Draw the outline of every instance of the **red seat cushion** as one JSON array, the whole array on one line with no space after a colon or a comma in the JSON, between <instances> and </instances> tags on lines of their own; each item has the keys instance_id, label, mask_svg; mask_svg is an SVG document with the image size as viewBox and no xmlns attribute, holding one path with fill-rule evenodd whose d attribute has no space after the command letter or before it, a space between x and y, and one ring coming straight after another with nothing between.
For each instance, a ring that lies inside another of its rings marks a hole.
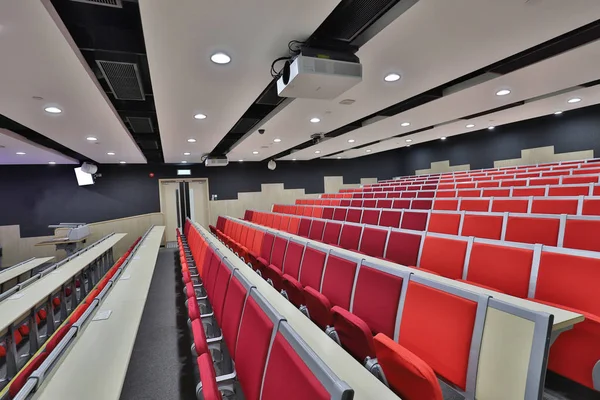
<instances>
[{"instance_id":1,"label":"red seat cushion","mask_svg":"<svg viewBox=\"0 0 600 400\"><path fill-rule=\"evenodd\" d=\"M221 393L217 385L215 372L212 357L211 359L210 353L202 353L197 359L197 361L200 377L202 384L202 392L204 400L222 400Z\"/></svg>"},{"instance_id":2,"label":"red seat cushion","mask_svg":"<svg viewBox=\"0 0 600 400\"><path fill-rule=\"evenodd\" d=\"M42 352L29 361L27 364L19 373L10 384L9 393L10 397L14 398L23 387L32 373L37 370L47 357L49 353L47 352Z\"/></svg>"},{"instance_id":3,"label":"red seat cushion","mask_svg":"<svg viewBox=\"0 0 600 400\"><path fill-rule=\"evenodd\" d=\"M304 294L304 290L302 286L298 281L298 280L291 276L286 274L284 274L282 278L282 285L287 294L289 301L297 307L305 304Z\"/></svg>"},{"instance_id":4,"label":"red seat cushion","mask_svg":"<svg viewBox=\"0 0 600 400\"><path fill-rule=\"evenodd\" d=\"M188 316L191 321L195 320L200 318L200 310L197 302L195 296L194 298L190 298L189 297L187 306L188 308Z\"/></svg>"},{"instance_id":5,"label":"red seat cushion","mask_svg":"<svg viewBox=\"0 0 600 400\"><path fill-rule=\"evenodd\" d=\"M340 307L334 306L331 311L333 324L343 347L359 362L364 363L366 357L375 358L375 351L373 343L373 336L369 327L364 321L355 315Z\"/></svg>"},{"instance_id":6,"label":"red seat cushion","mask_svg":"<svg viewBox=\"0 0 600 400\"><path fill-rule=\"evenodd\" d=\"M52 352L52 351L58 344L71 328L71 323L66 323L68 324L64 325L53 334L52 336L46 343L45 351L48 353Z\"/></svg>"},{"instance_id":7,"label":"red seat cushion","mask_svg":"<svg viewBox=\"0 0 600 400\"><path fill-rule=\"evenodd\" d=\"M325 330L328 326L332 326L331 305L329 299L316 290L309 286L304 287L304 296L306 305L308 309L311 320L317 324L321 329Z\"/></svg>"},{"instance_id":8,"label":"red seat cushion","mask_svg":"<svg viewBox=\"0 0 600 400\"><path fill-rule=\"evenodd\" d=\"M404 400L443 400L443 396L436 376L431 367L423 360L402 346L383 334L377 334L374 339L374 343L377 359L384 372L387 380L392 389Z\"/></svg>"},{"instance_id":9,"label":"red seat cushion","mask_svg":"<svg viewBox=\"0 0 600 400\"><path fill-rule=\"evenodd\" d=\"M204 329L202 323L200 319L196 319L192 321L191 327L195 349L198 356L206 353L210 354L208 348L207 340Z\"/></svg>"},{"instance_id":10,"label":"red seat cushion","mask_svg":"<svg viewBox=\"0 0 600 400\"><path fill-rule=\"evenodd\" d=\"M423 246L419 267L433 271L443 276L453 279L458 279L462 277L468 241L464 240L437 237L429 235L425 239Z\"/></svg>"}]
</instances>

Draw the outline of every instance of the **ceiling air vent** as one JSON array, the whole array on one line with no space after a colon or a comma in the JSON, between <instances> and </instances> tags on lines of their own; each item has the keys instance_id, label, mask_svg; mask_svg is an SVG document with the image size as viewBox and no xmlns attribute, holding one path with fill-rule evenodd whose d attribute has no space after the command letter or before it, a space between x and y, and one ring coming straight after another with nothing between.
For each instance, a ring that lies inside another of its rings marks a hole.
<instances>
[{"instance_id":1,"label":"ceiling air vent","mask_svg":"<svg viewBox=\"0 0 600 400\"><path fill-rule=\"evenodd\" d=\"M71 0L71 1L90 4L101 6L113 7L118 8L122 8L122 0Z\"/></svg>"},{"instance_id":2,"label":"ceiling air vent","mask_svg":"<svg viewBox=\"0 0 600 400\"><path fill-rule=\"evenodd\" d=\"M96 61L101 71L116 99L123 100L135 100L142 101L146 99L143 91L137 64L132 63L97 60Z\"/></svg>"},{"instance_id":3,"label":"ceiling air vent","mask_svg":"<svg viewBox=\"0 0 600 400\"><path fill-rule=\"evenodd\" d=\"M127 121L134 133L150 133L154 132L151 118L145 117L134 117L128 116L130 117L126 117Z\"/></svg>"}]
</instances>

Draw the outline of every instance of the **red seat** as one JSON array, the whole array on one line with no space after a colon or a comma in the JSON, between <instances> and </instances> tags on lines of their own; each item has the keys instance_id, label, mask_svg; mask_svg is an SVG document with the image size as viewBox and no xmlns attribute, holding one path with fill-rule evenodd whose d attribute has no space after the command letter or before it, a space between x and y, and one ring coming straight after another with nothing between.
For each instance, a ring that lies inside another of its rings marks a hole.
<instances>
[{"instance_id":1,"label":"red seat","mask_svg":"<svg viewBox=\"0 0 600 400\"><path fill-rule=\"evenodd\" d=\"M442 199L436 198L433 205L433 209L436 210L444 210L457 211L458 209L458 205L459 199L453 198L455 199Z\"/></svg>"},{"instance_id":2,"label":"red seat","mask_svg":"<svg viewBox=\"0 0 600 400\"><path fill-rule=\"evenodd\" d=\"M478 199L467 199L463 198L458 209L461 211L463 211L488 212L489 208L490 199L486 198Z\"/></svg>"},{"instance_id":3,"label":"red seat","mask_svg":"<svg viewBox=\"0 0 600 400\"><path fill-rule=\"evenodd\" d=\"M377 334L374 339L375 352L379 363L391 388L404 400L444 400L436 375L427 363L410 351L383 334Z\"/></svg>"},{"instance_id":4,"label":"red seat","mask_svg":"<svg viewBox=\"0 0 600 400\"><path fill-rule=\"evenodd\" d=\"M297 306L304 304L304 298L303 287L308 286L320 288L322 278L322 274L327 254L319 249L309 246L308 245L305 250L300 269L300 279L298 280L286 273L283 277L283 285L291 302Z\"/></svg>"},{"instance_id":5,"label":"red seat","mask_svg":"<svg viewBox=\"0 0 600 400\"><path fill-rule=\"evenodd\" d=\"M528 211L528 207L529 199L493 199L491 212L504 212L527 213Z\"/></svg>"},{"instance_id":6,"label":"red seat","mask_svg":"<svg viewBox=\"0 0 600 400\"><path fill-rule=\"evenodd\" d=\"M373 340L373 336L369 327L363 320L346 310L338 306L334 306L331 311L333 324L342 346L359 362L364 363L367 357L375 358L375 350Z\"/></svg>"},{"instance_id":7,"label":"red seat","mask_svg":"<svg viewBox=\"0 0 600 400\"><path fill-rule=\"evenodd\" d=\"M342 227L342 224L337 222L327 221L326 225L324 230L322 239L323 243L337 246L339 242L339 239Z\"/></svg>"},{"instance_id":8,"label":"red seat","mask_svg":"<svg viewBox=\"0 0 600 400\"><path fill-rule=\"evenodd\" d=\"M365 227L362 234L362 238L360 242L359 252L370 256L379 258L383 257L387 238L388 234L388 230L384 229L378 228Z\"/></svg>"},{"instance_id":9,"label":"red seat","mask_svg":"<svg viewBox=\"0 0 600 400\"><path fill-rule=\"evenodd\" d=\"M309 239L320 241L322 240L324 228L325 228L325 222L327 221L323 220L316 219L312 222L308 236Z\"/></svg>"},{"instance_id":10,"label":"red seat","mask_svg":"<svg viewBox=\"0 0 600 400\"><path fill-rule=\"evenodd\" d=\"M204 400L222 400L221 393L217 385L213 361L210 353L202 353L197 359L198 368L202 385L202 395Z\"/></svg>"},{"instance_id":11,"label":"red seat","mask_svg":"<svg viewBox=\"0 0 600 400\"><path fill-rule=\"evenodd\" d=\"M515 197L540 196L545 196L546 192L546 188L544 187L515 187L516 188L513 188L512 196Z\"/></svg>"},{"instance_id":12,"label":"red seat","mask_svg":"<svg viewBox=\"0 0 600 400\"><path fill-rule=\"evenodd\" d=\"M584 199L583 204L582 215L593 215L600 216L600 198L588 198Z\"/></svg>"},{"instance_id":13,"label":"red seat","mask_svg":"<svg viewBox=\"0 0 600 400\"><path fill-rule=\"evenodd\" d=\"M428 213L424 212L410 211L404 211L400 227L403 229L415 230L420 231L424 231L426 227L428 218Z\"/></svg>"},{"instance_id":14,"label":"red seat","mask_svg":"<svg viewBox=\"0 0 600 400\"><path fill-rule=\"evenodd\" d=\"M324 207L323 209L322 218L330 220L333 219L334 209L333 207Z\"/></svg>"},{"instance_id":15,"label":"red seat","mask_svg":"<svg viewBox=\"0 0 600 400\"><path fill-rule=\"evenodd\" d=\"M510 197L511 192L510 188L488 188L483 190L483 192L482 196L485 197Z\"/></svg>"},{"instance_id":16,"label":"red seat","mask_svg":"<svg viewBox=\"0 0 600 400\"><path fill-rule=\"evenodd\" d=\"M578 204L578 198L570 199L563 199L541 198L534 198L532 204L531 209L531 213L554 214L570 214L574 215L577 214Z\"/></svg>"},{"instance_id":17,"label":"red seat","mask_svg":"<svg viewBox=\"0 0 600 400\"><path fill-rule=\"evenodd\" d=\"M581 185L565 186L561 185L554 187L550 187L548 192L548 196L571 196L588 195L590 192L590 185Z\"/></svg>"},{"instance_id":18,"label":"red seat","mask_svg":"<svg viewBox=\"0 0 600 400\"><path fill-rule=\"evenodd\" d=\"M299 229L300 219L296 217L291 217L290 220L288 230L289 233L293 234L297 234Z\"/></svg>"},{"instance_id":19,"label":"red seat","mask_svg":"<svg viewBox=\"0 0 600 400\"><path fill-rule=\"evenodd\" d=\"M429 234L425 237L419 267L429 270L451 279L458 279L462 278L468 242L464 239L460 238L452 238L440 237Z\"/></svg>"},{"instance_id":20,"label":"red seat","mask_svg":"<svg viewBox=\"0 0 600 400\"><path fill-rule=\"evenodd\" d=\"M407 199L395 199L393 202L393 208L396 209L409 209L410 207L411 201Z\"/></svg>"},{"instance_id":21,"label":"red seat","mask_svg":"<svg viewBox=\"0 0 600 400\"><path fill-rule=\"evenodd\" d=\"M568 248L593 251L600 251L600 237L594 234L590 234L590 232L600 232L600 219L586 219L573 217L571 218L567 218L564 235L563 243L563 247Z\"/></svg>"},{"instance_id":22,"label":"red seat","mask_svg":"<svg viewBox=\"0 0 600 400\"><path fill-rule=\"evenodd\" d=\"M375 225L378 225L381 211L376 209L365 209L363 212L360 223L364 224Z\"/></svg>"},{"instance_id":23,"label":"red seat","mask_svg":"<svg viewBox=\"0 0 600 400\"><path fill-rule=\"evenodd\" d=\"M503 222L503 215L495 215L465 214L463 221L462 231L459 233L463 236L470 236L489 239L500 240L501 238Z\"/></svg>"},{"instance_id":24,"label":"red seat","mask_svg":"<svg viewBox=\"0 0 600 400\"><path fill-rule=\"evenodd\" d=\"M10 384L9 390L9 394L10 398L14 398L23 387L26 383L30 376L34 371L38 369L48 356L49 352L44 351L36 356L31 360L27 364L18 374Z\"/></svg>"},{"instance_id":25,"label":"red seat","mask_svg":"<svg viewBox=\"0 0 600 400\"><path fill-rule=\"evenodd\" d=\"M428 210L432 209L433 201L432 199L413 199L411 203L411 207L409 208L416 210Z\"/></svg>"},{"instance_id":26,"label":"red seat","mask_svg":"<svg viewBox=\"0 0 600 400\"><path fill-rule=\"evenodd\" d=\"M200 319L196 319L191 322L191 327L195 351L197 356L207 353L209 353L207 341L204 329L202 323Z\"/></svg>"},{"instance_id":27,"label":"red seat","mask_svg":"<svg viewBox=\"0 0 600 400\"><path fill-rule=\"evenodd\" d=\"M560 223L559 218L545 218L509 216L507 222L506 231L504 240L509 241L533 244L537 243L552 246L557 246Z\"/></svg>"},{"instance_id":28,"label":"red seat","mask_svg":"<svg viewBox=\"0 0 600 400\"><path fill-rule=\"evenodd\" d=\"M401 219L402 213L401 211L393 210L382 210L381 215L379 221L379 225L385 227L399 228Z\"/></svg>"},{"instance_id":29,"label":"red seat","mask_svg":"<svg viewBox=\"0 0 600 400\"><path fill-rule=\"evenodd\" d=\"M351 297L356 271L359 261L345 258L331 253L327 259L320 292L329 299L332 305L337 305L346 309L350 309Z\"/></svg>"},{"instance_id":30,"label":"red seat","mask_svg":"<svg viewBox=\"0 0 600 400\"><path fill-rule=\"evenodd\" d=\"M304 237L308 237L312 220L308 218L301 218L298 229L297 235Z\"/></svg>"},{"instance_id":31,"label":"red seat","mask_svg":"<svg viewBox=\"0 0 600 400\"><path fill-rule=\"evenodd\" d=\"M376 206L377 200L375 199L364 199L363 201L362 208L375 208ZM379 196L382 197L386 197L384 196ZM381 194L384 195L384 193Z\"/></svg>"},{"instance_id":32,"label":"red seat","mask_svg":"<svg viewBox=\"0 0 600 400\"><path fill-rule=\"evenodd\" d=\"M357 251L359 246L360 238L361 238L362 226L349 223L345 223L342 227L340 236L339 245L341 247L348 250L353 250Z\"/></svg>"},{"instance_id":33,"label":"red seat","mask_svg":"<svg viewBox=\"0 0 600 400\"><path fill-rule=\"evenodd\" d=\"M427 232L442 233L447 234L458 235L459 231L460 222L462 214L458 213L446 213L433 211L431 215L429 221L427 228Z\"/></svg>"},{"instance_id":34,"label":"red seat","mask_svg":"<svg viewBox=\"0 0 600 400\"><path fill-rule=\"evenodd\" d=\"M65 336L72 326L71 323L67 323L57 330L48 340L45 345L45 352L50 353L51 353Z\"/></svg>"},{"instance_id":35,"label":"red seat","mask_svg":"<svg viewBox=\"0 0 600 400\"><path fill-rule=\"evenodd\" d=\"M389 199L379 199L377 202L376 207L380 209L387 209L392 208L393 200ZM388 196L389 198L389 193Z\"/></svg>"},{"instance_id":36,"label":"red seat","mask_svg":"<svg viewBox=\"0 0 600 400\"><path fill-rule=\"evenodd\" d=\"M358 208L362 207L363 203L363 200L361 199L352 199L349 206L352 207ZM343 205L341 202L340 205Z\"/></svg>"},{"instance_id":37,"label":"red seat","mask_svg":"<svg viewBox=\"0 0 600 400\"><path fill-rule=\"evenodd\" d=\"M360 223L361 218L362 214L362 208L359 209L355 208L349 208L347 211L346 217L345 221L348 222Z\"/></svg>"},{"instance_id":38,"label":"red seat","mask_svg":"<svg viewBox=\"0 0 600 400\"><path fill-rule=\"evenodd\" d=\"M311 320L323 330L332 325L331 304L328 298L310 286L306 286L304 289L304 298Z\"/></svg>"},{"instance_id":39,"label":"red seat","mask_svg":"<svg viewBox=\"0 0 600 400\"><path fill-rule=\"evenodd\" d=\"M333 220L341 221L345 221L346 219L347 208L344 208L336 207L333 214Z\"/></svg>"},{"instance_id":40,"label":"red seat","mask_svg":"<svg viewBox=\"0 0 600 400\"><path fill-rule=\"evenodd\" d=\"M238 278L238 273L235 273L230 283L223 307L223 313L226 317L220 323L224 339L227 347L232 357L235 358L235 354L238 331L243 309L245 302L247 293L247 289Z\"/></svg>"},{"instance_id":41,"label":"red seat","mask_svg":"<svg viewBox=\"0 0 600 400\"><path fill-rule=\"evenodd\" d=\"M416 265L420 247L422 235L417 233L404 232L396 230L392 230L389 235L387 246L386 245L385 259L406 266L412 266Z\"/></svg>"}]
</instances>

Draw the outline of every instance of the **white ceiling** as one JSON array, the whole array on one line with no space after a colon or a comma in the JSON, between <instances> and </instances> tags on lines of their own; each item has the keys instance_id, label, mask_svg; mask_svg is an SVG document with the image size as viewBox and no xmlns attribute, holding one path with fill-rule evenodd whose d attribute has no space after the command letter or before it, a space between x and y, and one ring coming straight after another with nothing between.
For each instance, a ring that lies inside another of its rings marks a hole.
<instances>
[{"instance_id":1,"label":"white ceiling","mask_svg":"<svg viewBox=\"0 0 600 400\"><path fill-rule=\"evenodd\" d=\"M179 0L175 7L171 1L159 0L139 0L140 8L165 161L170 164L185 160L200 162L203 154L210 152L229 131L272 79L269 72L272 61L278 57L287 55L287 43L293 39L301 40L310 36L336 6L340 0L310 0L296 1L264 0L245 1L233 0ZM210 60L210 55L220 50L231 56L232 62L227 65L215 65ZM192 117L198 113L206 114L207 119L197 120ZM186 141L192 137L198 141L192 144ZM185 157L183 152L191 152L191 156Z\"/></svg>"},{"instance_id":2,"label":"white ceiling","mask_svg":"<svg viewBox=\"0 0 600 400\"><path fill-rule=\"evenodd\" d=\"M109 102L63 24L48 0L1 0L0 5L0 52L3 56L0 62L0 113L17 122L99 163L115 163L122 160L131 163L146 163L145 158ZM56 116L45 112L44 108L51 105L59 107L64 111ZM89 136L97 137L98 141L94 143L85 139ZM108 156L106 152L115 152L116 156ZM36 101L36 96L43 97Z\"/></svg>"},{"instance_id":3,"label":"white ceiling","mask_svg":"<svg viewBox=\"0 0 600 400\"><path fill-rule=\"evenodd\" d=\"M361 145L360 139L365 139L363 144L391 137L400 133L452 122L457 119L516 102L530 99L556 92L598 79L600 75L597 66L600 61L600 42L594 42L546 60L441 98L380 121L299 151L282 159L312 159L320 156L314 152L320 150L322 156ZM463 130L467 124L474 124L473 131L499 122L488 120L494 117L487 116L480 118L487 122L477 124L470 120L461 120L458 124ZM426 137L426 131L408 136L403 139L412 139L416 142L422 137ZM508 88L513 92L506 96L496 96L495 93L501 88ZM410 127L401 127L402 122L411 122ZM352 145L346 141L350 139L359 139ZM588 100L584 98L580 105L589 105ZM515 108L512 112L518 116L520 111ZM564 108L568 103L559 105ZM510 115L510 109L505 111ZM553 113L556 109L548 111Z\"/></svg>"},{"instance_id":4,"label":"white ceiling","mask_svg":"<svg viewBox=\"0 0 600 400\"><path fill-rule=\"evenodd\" d=\"M358 53L364 68L363 82L333 101L301 99L295 101L262 126L266 131L265 135L252 134L228 155L231 160L242 159L249 161L266 159L286 149L304 142L314 133L330 131L382 109L548 40L600 18L600 2L593 0L578 0L566 2L562 0L549 0L527 3L521 0L456 0L451 2L443 0L421 0L362 47ZM331 152L373 141L372 132L378 132L385 138L403 132L397 126L389 132L379 127L382 122L372 124L373 130L363 132L353 131L356 141L353 145L347 143L347 134L338 147ZM388 72L400 72L404 79L395 83L384 83L383 78ZM357 101L351 106L338 105L339 101L348 97ZM317 157L312 148L306 156L301 157L299 152L292 158L305 159ZM308 121L315 115L322 121L315 125ZM412 123L405 131L417 129ZM280 138L282 143L273 143L274 138ZM471 114L465 110L457 116ZM261 151L258 156L251 153L257 150ZM438 108L432 114L443 111ZM509 99L502 99L500 105ZM511 96L514 101L516 93Z\"/></svg>"},{"instance_id":5,"label":"white ceiling","mask_svg":"<svg viewBox=\"0 0 600 400\"><path fill-rule=\"evenodd\" d=\"M65 156L51 149L46 148L25 139L23 137L5 129L0 129L0 164L17 164L21 165L38 164L47 164L52 162L56 164L78 164L78 161ZM16 154L18 153L26 153L24 154Z\"/></svg>"}]
</instances>

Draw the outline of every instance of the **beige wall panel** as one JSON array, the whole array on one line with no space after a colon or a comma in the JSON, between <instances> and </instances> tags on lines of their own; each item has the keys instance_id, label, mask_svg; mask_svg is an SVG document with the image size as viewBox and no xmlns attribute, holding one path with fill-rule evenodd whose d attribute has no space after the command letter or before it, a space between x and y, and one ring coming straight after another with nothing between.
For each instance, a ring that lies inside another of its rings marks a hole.
<instances>
[{"instance_id":1,"label":"beige wall panel","mask_svg":"<svg viewBox=\"0 0 600 400\"><path fill-rule=\"evenodd\" d=\"M360 184L362 185L367 184L371 184L379 182L377 178L361 178L360 180Z\"/></svg>"},{"instance_id":2,"label":"beige wall panel","mask_svg":"<svg viewBox=\"0 0 600 400\"><path fill-rule=\"evenodd\" d=\"M555 153L554 145L536 148L526 149L521 150L521 158L495 161L494 163L494 167L504 167L526 165L542 163L553 162L588 159L594 157L594 151L590 150L562 153Z\"/></svg>"},{"instance_id":3,"label":"beige wall panel","mask_svg":"<svg viewBox=\"0 0 600 400\"><path fill-rule=\"evenodd\" d=\"M415 173L417 175L437 173L453 172L458 171L465 171L470 169L470 164L458 165L454 166L450 166L450 160L444 160L446 161L431 162L431 169L426 169L416 170Z\"/></svg>"}]
</instances>

